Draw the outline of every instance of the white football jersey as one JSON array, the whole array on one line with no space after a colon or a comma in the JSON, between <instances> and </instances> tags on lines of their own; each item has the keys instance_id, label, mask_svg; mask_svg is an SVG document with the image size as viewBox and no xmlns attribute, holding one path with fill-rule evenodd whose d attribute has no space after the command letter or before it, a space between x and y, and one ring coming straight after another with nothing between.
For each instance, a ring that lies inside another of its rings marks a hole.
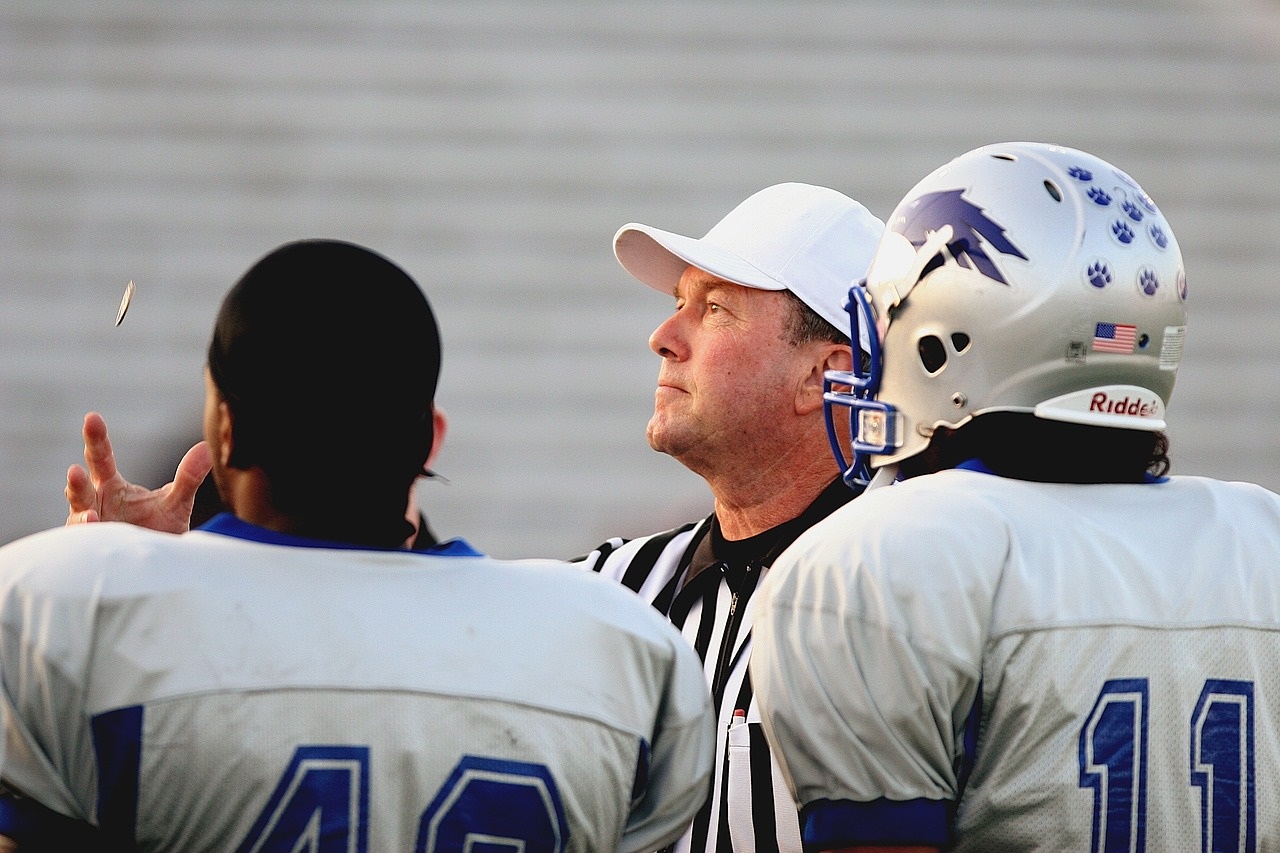
<instances>
[{"instance_id":1,"label":"white football jersey","mask_svg":"<svg viewBox=\"0 0 1280 853\"><path fill-rule=\"evenodd\" d=\"M954 845L955 850L1280 850L1280 498L1256 486L1183 476L1145 485L1064 485L1031 483L955 469L869 492L808 531L775 564L760 593L751 668L766 728L799 805L809 850L877 843Z\"/></svg>"},{"instance_id":2,"label":"white football jersey","mask_svg":"<svg viewBox=\"0 0 1280 853\"><path fill-rule=\"evenodd\" d=\"M699 659L667 621L627 590L559 563L492 560L455 541L433 552L357 549L284 537L222 515L205 529L176 537L109 522L44 532L0 549L0 702L5 734L0 774L6 784L57 812L99 826L111 838L135 842L139 850L544 851L652 850L678 837L703 800L715 734Z\"/></svg>"}]
</instances>

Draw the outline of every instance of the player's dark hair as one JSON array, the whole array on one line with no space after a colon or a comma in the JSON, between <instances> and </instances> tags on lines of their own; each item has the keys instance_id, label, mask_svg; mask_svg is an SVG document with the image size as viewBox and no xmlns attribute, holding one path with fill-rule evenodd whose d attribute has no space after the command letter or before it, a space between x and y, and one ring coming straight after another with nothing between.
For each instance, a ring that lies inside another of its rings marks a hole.
<instances>
[{"instance_id":1,"label":"player's dark hair","mask_svg":"<svg viewBox=\"0 0 1280 853\"><path fill-rule=\"evenodd\" d=\"M259 260L227 294L216 322L208 355L209 373L232 413L233 444L230 467L260 467L268 477L272 507L290 518L295 533L321 539L391 547L403 543L413 529L404 518L410 485L421 473L432 443L433 400L440 366L440 338L433 312L419 286L394 263L366 248L334 240L309 240L284 245Z\"/></svg>"},{"instance_id":2,"label":"player's dark hair","mask_svg":"<svg viewBox=\"0 0 1280 853\"><path fill-rule=\"evenodd\" d=\"M980 415L958 429L937 429L925 451L901 463L900 472L905 477L951 468L975 458L999 475L1028 481L1066 483L1141 483L1146 475L1163 476L1170 471L1169 444L1166 433L1068 423L1038 418L1029 413L993 412Z\"/></svg>"}]
</instances>

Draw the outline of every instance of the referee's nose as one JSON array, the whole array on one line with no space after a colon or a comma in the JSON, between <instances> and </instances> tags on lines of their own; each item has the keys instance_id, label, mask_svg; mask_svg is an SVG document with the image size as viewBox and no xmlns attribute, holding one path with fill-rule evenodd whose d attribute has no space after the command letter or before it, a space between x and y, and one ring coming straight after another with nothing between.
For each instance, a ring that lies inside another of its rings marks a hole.
<instances>
[{"instance_id":1,"label":"referee's nose","mask_svg":"<svg viewBox=\"0 0 1280 853\"><path fill-rule=\"evenodd\" d=\"M681 334L679 328L683 321L684 307L680 307L654 329L649 338L649 346L653 352L665 359L683 360L688 357L688 345L685 336Z\"/></svg>"}]
</instances>

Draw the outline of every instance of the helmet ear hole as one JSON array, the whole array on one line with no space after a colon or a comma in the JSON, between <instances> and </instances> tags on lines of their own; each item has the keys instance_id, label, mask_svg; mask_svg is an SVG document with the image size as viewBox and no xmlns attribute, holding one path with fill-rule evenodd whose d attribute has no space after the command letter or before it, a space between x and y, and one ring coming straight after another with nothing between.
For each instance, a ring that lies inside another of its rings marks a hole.
<instances>
[{"instance_id":1,"label":"helmet ear hole","mask_svg":"<svg viewBox=\"0 0 1280 853\"><path fill-rule=\"evenodd\" d=\"M938 373L946 364L947 356L945 345L937 336L928 335L919 339L917 346L921 362L927 373L931 375Z\"/></svg>"},{"instance_id":2,"label":"helmet ear hole","mask_svg":"<svg viewBox=\"0 0 1280 853\"><path fill-rule=\"evenodd\" d=\"M962 353L966 351L971 343L971 339L968 334L961 332L956 332L951 335L952 346L957 353Z\"/></svg>"}]
</instances>

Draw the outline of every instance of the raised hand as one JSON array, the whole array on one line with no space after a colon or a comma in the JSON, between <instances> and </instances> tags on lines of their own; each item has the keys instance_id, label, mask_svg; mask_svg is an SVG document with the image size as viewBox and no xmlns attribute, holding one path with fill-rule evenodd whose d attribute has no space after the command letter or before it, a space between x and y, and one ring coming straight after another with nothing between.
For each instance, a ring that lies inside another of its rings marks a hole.
<instances>
[{"instance_id":1,"label":"raised hand","mask_svg":"<svg viewBox=\"0 0 1280 853\"><path fill-rule=\"evenodd\" d=\"M85 416L83 430L85 467L75 464L68 469L65 493L69 508L66 525L102 521L121 521L160 531L179 533L188 531L197 491L211 467L211 454L205 442L199 442L188 450L178 465L173 482L154 490L130 483L119 473L105 422L99 413L91 412Z\"/></svg>"}]
</instances>

